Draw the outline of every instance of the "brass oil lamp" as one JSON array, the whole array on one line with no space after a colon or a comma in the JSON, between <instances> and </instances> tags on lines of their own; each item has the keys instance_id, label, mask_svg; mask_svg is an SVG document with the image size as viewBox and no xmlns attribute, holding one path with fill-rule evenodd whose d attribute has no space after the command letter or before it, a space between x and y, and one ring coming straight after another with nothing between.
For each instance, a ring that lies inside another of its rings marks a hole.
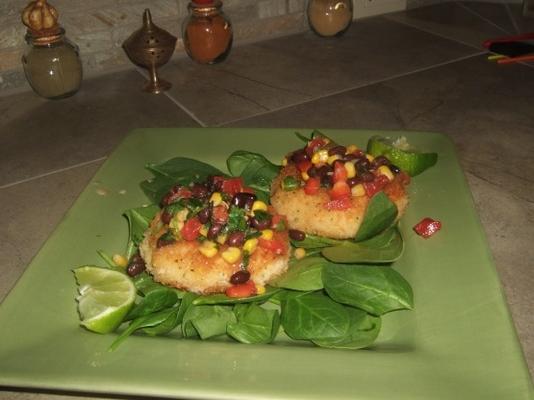
<instances>
[{"instance_id":1,"label":"brass oil lamp","mask_svg":"<svg viewBox=\"0 0 534 400\"><path fill-rule=\"evenodd\" d=\"M143 15L143 26L132 34L123 44L123 48L132 62L149 70L149 79L143 88L144 91L157 94L172 88L172 84L158 77L157 68L162 66L170 60L175 48L177 38L165 30L160 28L153 23L150 10L146 8Z\"/></svg>"}]
</instances>

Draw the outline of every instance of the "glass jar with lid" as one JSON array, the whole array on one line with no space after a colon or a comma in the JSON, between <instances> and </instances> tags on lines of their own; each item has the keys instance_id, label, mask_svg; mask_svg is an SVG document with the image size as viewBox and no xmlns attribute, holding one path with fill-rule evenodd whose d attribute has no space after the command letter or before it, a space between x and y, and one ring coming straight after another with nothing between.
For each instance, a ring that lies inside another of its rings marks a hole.
<instances>
[{"instance_id":1,"label":"glass jar with lid","mask_svg":"<svg viewBox=\"0 0 534 400\"><path fill-rule=\"evenodd\" d=\"M214 64L223 61L228 55L232 47L233 35L232 25L229 19L222 11L222 2L219 0L196 0L189 3L189 16L184 20L183 27L183 40L186 51L190 58L202 64Z\"/></svg>"},{"instance_id":2,"label":"glass jar with lid","mask_svg":"<svg viewBox=\"0 0 534 400\"><path fill-rule=\"evenodd\" d=\"M64 36L64 31L62 28L59 33L52 38L48 37L44 41L42 37L33 36L30 31L26 36L27 46L22 58L22 62L25 74L30 85L37 94L43 97L51 99L55 99L67 97L76 93L80 87L82 79L82 67L79 55L78 48Z\"/></svg>"},{"instance_id":3,"label":"glass jar with lid","mask_svg":"<svg viewBox=\"0 0 534 400\"><path fill-rule=\"evenodd\" d=\"M312 30L318 35L324 37L335 37L340 36L347 31L351 24L353 16L353 9L352 0L308 0L307 15L309 24Z\"/></svg>"}]
</instances>

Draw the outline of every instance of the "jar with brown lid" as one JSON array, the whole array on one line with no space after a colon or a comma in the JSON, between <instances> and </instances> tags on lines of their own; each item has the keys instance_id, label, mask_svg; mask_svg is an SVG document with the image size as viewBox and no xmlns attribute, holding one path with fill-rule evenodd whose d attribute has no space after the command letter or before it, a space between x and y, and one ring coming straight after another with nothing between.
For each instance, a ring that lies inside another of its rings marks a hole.
<instances>
[{"instance_id":1,"label":"jar with brown lid","mask_svg":"<svg viewBox=\"0 0 534 400\"><path fill-rule=\"evenodd\" d=\"M189 56L194 60L203 64L214 64L223 61L228 55L231 49L233 38L233 32L231 22L225 15L222 10L222 3L218 0L196 0L189 3L189 16L184 20L183 27L183 36L184 46Z\"/></svg>"},{"instance_id":2,"label":"jar with brown lid","mask_svg":"<svg viewBox=\"0 0 534 400\"><path fill-rule=\"evenodd\" d=\"M353 9L352 0L309 0L307 10L308 21L311 28L318 36L327 37L341 36L350 27L353 16Z\"/></svg>"},{"instance_id":3,"label":"jar with brown lid","mask_svg":"<svg viewBox=\"0 0 534 400\"><path fill-rule=\"evenodd\" d=\"M64 32L61 28L60 32L55 38L44 40L38 37L34 37L30 32L26 36L27 46L22 58L22 62L25 74L30 85L37 94L43 97L51 99L55 99L67 97L76 93L80 87L82 79L82 66L77 47L64 36Z\"/></svg>"}]
</instances>

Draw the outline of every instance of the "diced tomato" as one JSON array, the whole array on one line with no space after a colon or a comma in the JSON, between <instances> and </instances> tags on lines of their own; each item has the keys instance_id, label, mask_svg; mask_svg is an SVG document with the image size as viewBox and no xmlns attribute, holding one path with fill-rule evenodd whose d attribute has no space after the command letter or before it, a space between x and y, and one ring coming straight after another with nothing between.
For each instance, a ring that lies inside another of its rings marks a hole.
<instances>
[{"instance_id":1,"label":"diced tomato","mask_svg":"<svg viewBox=\"0 0 534 400\"><path fill-rule=\"evenodd\" d=\"M255 193L254 189L253 189L249 187L244 186L243 188L242 186L241 192L253 194L255 194Z\"/></svg>"},{"instance_id":2,"label":"diced tomato","mask_svg":"<svg viewBox=\"0 0 534 400\"><path fill-rule=\"evenodd\" d=\"M341 199L333 200L329 201L324 205L326 209L330 211L334 210L341 211L350 208L351 204L351 199L346 197Z\"/></svg>"},{"instance_id":3,"label":"diced tomato","mask_svg":"<svg viewBox=\"0 0 534 400\"><path fill-rule=\"evenodd\" d=\"M274 214L272 217L271 222L271 228L276 230L279 231L286 230L287 228L287 221L286 217L278 214Z\"/></svg>"},{"instance_id":4,"label":"diced tomato","mask_svg":"<svg viewBox=\"0 0 534 400\"><path fill-rule=\"evenodd\" d=\"M259 239L258 237L258 242L259 246L272 252L278 255L285 254L287 251L286 243L283 241L275 238L268 240L260 237Z\"/></svg>"},{"instance_id":5,"label":"diced tomato","mask_svg":"<svg viewBox=\"0 0 534 400\"><path fill-rule=\"evenodd\" d=\"M232 196L242 191L243 185L243 181L241 177L235 177L237 178L232 178L224 179L222 183L222 191Z\"/></svg>"},{"instance_id":6,"label":"diced tomato","mask_svg":"<svg viewBox=\"0 0 534 400\"><path fill-rule=\"evenodd\" d=\"M308 170L312 165L311 161L307 160L303 160L305 161L300 161L300 162L296 164L297 168L300 172L307 172Z\"/></svg>"},{"instance_id":7,"label":"diced tomato","mask_svg":"<svg viewBox=\"0 0 534 400\"><path fill-rule=\"evenodd\" d=\"M240 284L233 285L228 288L225 293L229 297L237 298L238 297L249 297L256 294L257 291L255 283L251 280L248 280L247 282Z\"/></svg>"},{"instance_id":8,"label":"diced tomato","mask_svg":"<svg viewBox=\"0 0 534 400\"><path fill-rule=\"evenodd\" d=\"M329 192L330 199L333 200L338 200L348 198L352 197L351 196L351 191L350 187L346 181L338 181L336 182L335 182L332 188Z\"/></svg>"},{"instance_id":9,"label":"diced tomato","mask_svg":"<svg viewBox=\"0 0 534 400\"><path fill-rule=\"evenodd\" d=\"M312 178L309 178L306 182L304 188L304 192L308 195L314 195L318 193L320 188L320 178L316 177Z\"/></svg>"},{"instance_id":10,"label":"diced tomato","mask_svg":"<svg viewBox=\"0 0 534 400\"><path fill-rule=\"evenodd\" d=\"M345 168L344 164L341 162L335 162L334 165L334 182L346 181L347 179L347 171Z\"/></svg>"},{"instance_id":11,"label":"diced tomato","mask_svg":"<svg viewBox=\"0 0 534 400\"><path fill-rule=\"evenodd\" d=\"M197 217L192 217L194 218L191 218L185 222L183 228L182 226L181 233L183 238L188 241L192 241L197 239L200 233L200 228L201 230L202 225L198 219Z\"/></svg>"},{"instance_id":12,"label":"diced tomato","mask_svg":"<svg viewBox=\"0 0 534 400\"><path fill-rule=\"evenodd\" d=\"M227 221L229 216L228 211L226 207L222 205L221 205L214 207L212 211L212 217L213 222L221 224L225 224Z\"/></svg>"},{"instance_id":13,"label":"diced tomato","mask_svg":"<svg viewBox=\"0 0 534 400\"><path fill-rule=\"evenodd\" d=\"M441 222L428 217L426 217L413 227L413 228L416 233L424 238L428 238L434 234L441 229Z\"/></svg>"},{"instance_id":14,"label":"diced tomato","mask_svg":"<svg viewBox=\"0 0 534 400\"><path fill-rule=\"evenodd\" d=\"M309 142L306 148L306 153L311 157L313 154L315 152L326 144L325 140L319 137L314 139Z\"/></svg>"},{"instance_id":15,"label":"diced tomato","mask_svg":"<svg viewBox=\"0 0 534 400\"><path fill-rule=\"evenodd\" d=\"M389 179L384 175L379 175L371 182L364 182L363 185L365 190L368 197L371 197L382 190L389 182Z\"/></svg>"}]
</instances>

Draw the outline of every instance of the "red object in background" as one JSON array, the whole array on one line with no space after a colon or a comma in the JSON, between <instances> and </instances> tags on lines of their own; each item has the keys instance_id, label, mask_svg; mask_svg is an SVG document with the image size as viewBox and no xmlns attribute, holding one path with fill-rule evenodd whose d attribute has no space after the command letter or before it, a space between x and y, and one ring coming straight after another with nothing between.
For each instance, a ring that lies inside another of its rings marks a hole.
<instances>
[{"instance_id":1,"label":"red object in background","mask_svg":"<svg viewBox=\"0 0 534 400\"><path fill-rule=\"evenodd\" d=\"M428 217L422 220L417 224L413 228L416 233L424 238L429 238L434 234L441 229L441 222Z\"/></svg>"}]
</instances>

